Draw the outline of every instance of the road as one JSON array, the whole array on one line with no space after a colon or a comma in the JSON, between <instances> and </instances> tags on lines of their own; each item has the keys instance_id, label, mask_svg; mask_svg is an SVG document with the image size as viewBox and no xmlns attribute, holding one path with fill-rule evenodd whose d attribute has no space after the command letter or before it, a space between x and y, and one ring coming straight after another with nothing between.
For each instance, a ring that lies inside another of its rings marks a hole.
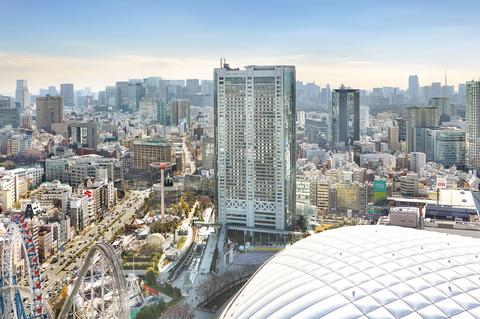
<instances>
[{"instance_id":1,"label":"road","mask_svg":"<svg viewBox=\"0 0 480 319\"><path fill-rule=\"evenodd\" d=\"M189 146L187 139L185 136L182 140L182 146L183 156L185 160L183 171L184 174L194 174L196 170L195 161L190 151Z\"/></svg>"},{"instance_id":2,"label":"road","mask_svg":"<svg viewBox=\"0 0 480 319\"><path fill-rule=\"evenodd\" d=\"M62 280L67 279L72 276L72 271L79 268L83 263L83 259L88 251L96 242L103 241L109 241L117 230L122 228L125 222L128 222L134 215L135 211L141 207L144 201L144 198L148 197L150 193L150 189L139 191L131 191L129 197L118 204L111 212L107 213L101 222L92 224L79 235L78 235L71 241L67 245L64 252L57 254L58 260L54 263L44 263L42 267L42 275L45 281L43 283L43 290L46 296L54 295L59 292Z\"/></svg>"}]
</instances>

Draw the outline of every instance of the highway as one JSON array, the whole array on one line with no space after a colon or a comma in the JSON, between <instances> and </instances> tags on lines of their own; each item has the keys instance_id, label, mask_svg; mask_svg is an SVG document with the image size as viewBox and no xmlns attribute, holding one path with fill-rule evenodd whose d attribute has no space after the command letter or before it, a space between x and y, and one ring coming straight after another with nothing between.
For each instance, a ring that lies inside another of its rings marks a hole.
<instances>
[{"instance_id":1,"label":"highway","mask_svg":"<svg viewBox=\"0 0 480 319\"><path fill-rule=\"evenodd\" d=\"M139 191L130 191L130 195L116 206L110 213L109 211L100 223L93 223L66 245L64 252L60 252L56 255L59 260L52 264L52 258L42 265L43 288L44 294L49 299L58 294L62 286L62 281L71 278L73 270L79 268L83 264L83 260L89 248L99 241L110 241L115 232L119 229L134 216L135 211L142 206L145 198L149 196L151 189Z\"/></svg>"}]
</instances>

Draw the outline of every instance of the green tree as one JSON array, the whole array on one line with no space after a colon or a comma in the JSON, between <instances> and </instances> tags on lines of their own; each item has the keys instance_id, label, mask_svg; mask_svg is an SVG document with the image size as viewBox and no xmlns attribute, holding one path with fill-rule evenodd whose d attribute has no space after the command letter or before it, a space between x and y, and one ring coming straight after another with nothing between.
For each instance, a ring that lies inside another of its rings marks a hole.
<instances>
[{"instance_id":1,"label":"green tree","mask_svg":"<svg viewBox=\"0 0 480 319\"><path fill-rule=\"evenodd\" d=\"M180 203L181 209L183 213L184 216L187 217L190 209L189 210L189 206L185 198L185 196L182 196L181 199Z\"/></svg>"},{"instance_id":2,"label":"green tree","mask_svg":"<svg viewBox=\"0 0 480 319\"><path fill-rule=\"evenodd\" d=\"M147 284L151 285L155 284L156 280L158 274L153 267L149 267L146 272L145 279L147 283Z\"/></svg>"}]
</instances>

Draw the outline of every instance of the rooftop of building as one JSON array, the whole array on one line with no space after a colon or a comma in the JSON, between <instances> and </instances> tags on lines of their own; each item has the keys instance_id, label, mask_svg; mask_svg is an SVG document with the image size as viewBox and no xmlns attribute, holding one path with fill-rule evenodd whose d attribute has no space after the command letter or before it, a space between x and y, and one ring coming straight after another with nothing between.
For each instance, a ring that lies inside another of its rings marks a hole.
<instances>
[{"instance_id":1,"label":"rooftop of building","mask_svg":"<svg viewBox=\"0 0 480 319\"><path fill-rule=\"evenodd\" d=\"M228 304L220 318L254 319L265 318L471 318L480 318L480 270L478 266L480 255L480 239L470 237L391 226L364 225L338 228L310 236L286 248L266 262Z\"/></svg>"},{"instance_id":2,"label":"rooftop of building","mask_svg":"<svg viewBox=\"0 0 480 319\"><path fill-rule=\"evenodd\" d=\"M143 145L162 146L171 146L171 143L163 139L159 138L148 138L146 139L142 139L133 141L133 144L139 145Z\"/></svg>"}]
</instances>

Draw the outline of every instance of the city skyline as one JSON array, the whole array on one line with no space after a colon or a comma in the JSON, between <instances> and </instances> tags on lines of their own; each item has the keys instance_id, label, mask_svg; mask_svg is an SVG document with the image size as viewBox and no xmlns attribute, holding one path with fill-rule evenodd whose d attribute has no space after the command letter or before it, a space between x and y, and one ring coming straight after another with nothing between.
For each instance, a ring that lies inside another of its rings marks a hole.
<instances>
[{"instance_id":1,"label":"city skyline","mask_svg":"<svg viewBox=\"0 0 480 319\"><path fill-rule=\"evenodd\" d=\"M474 69L480 65L470 53L478 50L478 44L472 41L479 23L474 17L479 4L470 0L459 5L445 1L386 3L344 1L340 4L296 2L290 1L255 3L255 10L251 10L252 2L228 5L228 12L220 2L175 4L144 1L133 3L87 2L82 5L50 1L46 3L25 2L21 3L6 3L1 13L0 31L4 44L0 54L0 93L13 94L16 79L27 79L32 93L52 83L74 83L77 88L88 86L97 91L121 79L136 78L158 75L168 79L187 78L212 79L211 69L218 66L222 56L235 65L289 64L297 67L297 79L337 87L343 83L352 87L367 89L382 86L396 86L406 89L409 74L418 74L421 85L443 80L447 69L449 82L456 85L477 78ZM18 23L18 17L10 12L20 12L22 23Z\"/></svg>"}]
</instances>

